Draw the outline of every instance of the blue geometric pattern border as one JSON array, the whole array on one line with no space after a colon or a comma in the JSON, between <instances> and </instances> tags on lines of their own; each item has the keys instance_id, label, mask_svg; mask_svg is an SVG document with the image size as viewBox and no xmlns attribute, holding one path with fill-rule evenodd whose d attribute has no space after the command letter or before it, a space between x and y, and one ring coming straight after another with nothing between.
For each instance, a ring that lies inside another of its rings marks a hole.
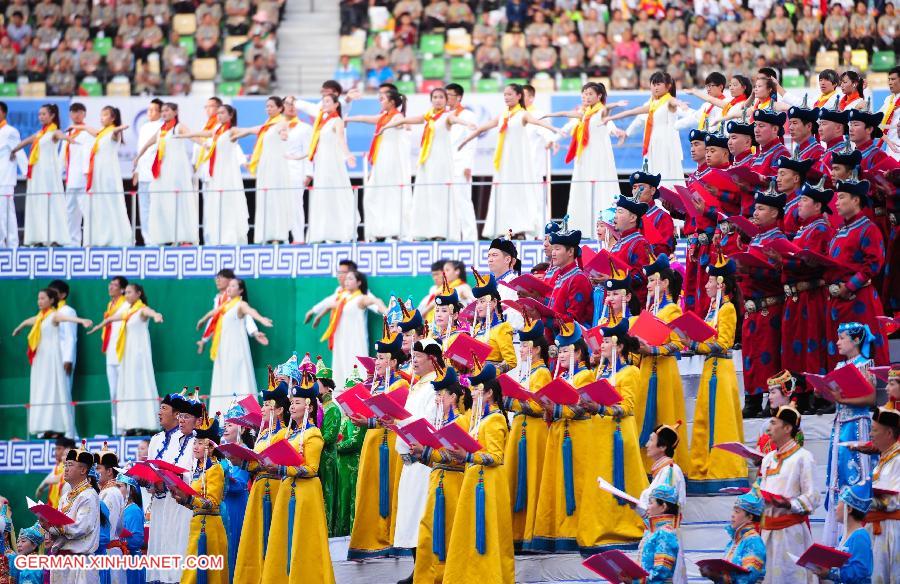
<instances>
[{"instance_id":1,"label":"blue geometric pattern border","mask_svg":"<svg viewBox=\"0 0 900 584\"><path fill-rule=\"evenodd\" d=\"M471 242L414 242L363 243L265 246L260 245L234 246L92 248L32 248L0 249L0 279L71 278L108 278L118 275L134 278L210 278L221 269L230 268L241 278L324 276L333 276L340 260L352 258L368 276L414 276L430 274L430 265L439 259L452 259L487 270L486 259L490 241ZM541 241L518 241L519 255L525 270L545 260ZM684 242L679 242L675 257L684 262L686 248Z\"/></svg>"},{"instance_id":2,"label":"blue geometric pattern border","mask_svg":"<svg viewBox=\"0 0 900 584\"><path fill-rule=\"evenodd\" d=\"M45 473L50 472L55 464L54 451L55 440L33 440L27 441L16 440L12 441L0 441L0 474ZM104 440L108 443L108 449L116 454L121 462L135 460L138 443L147 438L137 437L112 437L108 438L96 438L87 440L87 447L92 452L98 452L102 449Z\"/></svg>"}]
</instances>

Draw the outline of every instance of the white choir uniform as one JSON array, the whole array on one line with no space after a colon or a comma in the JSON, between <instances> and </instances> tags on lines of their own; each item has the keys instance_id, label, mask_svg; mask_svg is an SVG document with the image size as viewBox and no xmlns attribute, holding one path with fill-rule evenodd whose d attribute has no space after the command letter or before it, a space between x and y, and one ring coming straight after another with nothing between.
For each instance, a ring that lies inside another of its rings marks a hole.
<instances>
[{"instance_id":1,"label":"white choir uniform","mask_svg":"<svg viewBox=\"0 0 900 584\"><path fill-rule=\"evenodd\" d=\"M128 217L119 160L120 141L114 140L112 132L97 138L87 147L88 157L87 171L90 167L89 163L90 153L96 141L97 151L94 157L93 174L90 195L81 195L81 212L83 216L83 246L111 246L120 247L132 244L131 226Z\"/></svg>"},{"instance_id":2,"label":"white choir uniform","mask_svg":"<svg viewBox=\"0 0 900 584\"><path fill-rule=\"evenodd\" d=\"M107 377L111 402L116 403L118 392L117 393L121 368L116 349L119 336L123 325L123 321L113 321L109 323L110 329L105 356ZM117 421L117 416L119 407L117 403L112 409L112 418L113 432L119 432L119 427ZM111 316L124 315L129 308L129 304L123 300L119 307ZM147 427L152 428L155 424Z\"/></svg>"},{"instance_id":3,"label":"white choir uniform","mask_svg":"<svg viewBox=\"0 0 900 584\"><path fill-rule=\"evenodd\" d=\"M366 295L360 294L347 300L341 312L340 320L335 328L331 365L333 373L333 378L338 388L343 388L343 384L352 372L358 356L368 354L368 328L367 323L368 311L378 312L376 305L371 304L367 307L360 306L360 300L372 297L370 293ZM334 295L328 298L329 302L324 305L324 309L333 309L337 306L339 295ZM343 295L349 296L348 292Z\"/></svg>"},{"instance_id":4,"label":"white choir uniform","mask_svg":"<svg viewBox=\"0 0 900 584\"><path fill-rule=\"evenodd\" d=\"M77 342L78 324L73 322L62 322L58 324L59 334L59 339L62 362L63 364L68 363L72 363L72 370L70 374L66 375L68 401L71 401L72 389L77 358ZM73 307L67 303L66 305L58 308L58 313L71 317L77 317L77 313ZM74 420L74 412L72 415Z\"/></svg>"},{"instance_id":5,"label":"white choir uniform","mask_svg":"<svg viewBox=\"0 0 900 584\"><path fill-rule=\"evenodd\" d=\"M204 241L205 245L237 245L248 244L249 215L241 168L246 159L239 143L231 141L229 133L225 130L216 140L213 165L209 159L200 166L208 177L204 180L203 199L203 211Z\"/></svg>"},{"instance_id":6,"label":"white choir uniform","mask_svg":"<svg viewBox=\"0 0 900 584\"><path fill-rule=\"evenodd\" d=\"M880 110L884 115L882 121L882 129L886 138L900 147L900 136L898 136L898 128L900 128L900 94L888 94ZM886 153L896 160L900 162L900 154L889 147L885 148Z\"/></svg>"},{"instance_id":7,"label":"white choir uniform","mask_svg":"<svg viewBox=\"0 0 900 584\"><path fill-rule=\"evenodd\" d=\"M147 555L183 555L187 550L192 510L182 506L167 492L153 495L150 505L150 527L147 548ZM148 453L150 459L160 459L186 469L192 469L194 461L192 450L194 437L182 434L177 426L171 430L158 433L151 438ZM146 569L146 582L172 584L180 582L181 570ZM190 482L190 470L182 477L186 482Z\"/></svg>"},{"instance_id":8,"label":"white choir uniform","mask_svg":"<svg viewBox=\"0 0 900 584\"><path fill-rule=\"evenodd\" d=\"M193 183L193 172L188 153L188 142L175 136L182 130L179 122L163 136L161 131L157 133L157 147L161 146L160 142L164 142L164 153L158 176L151 181L149 189L151 196L150 214L151 218L151 238L155 245L186 243L195 245L199 243L199 197Z\"/></svg>"},{"instance_id":9,"label":"white choir uniform","mask_svg":"<svg viewBox=\"0 0 900 584\"><path fill-rule=\"evenodd\" d=\"M305 230L305 217L303 199L307 177L313 177L313 166L308 157L301 160L287 160L290 184L296 189L293 210L294 223L290 230L294 243L304 242ZM300 156L308 154L310 142L312 135L312 126L297 118L288 122L288 132L286 148L286 155Z\"/></svg>"},{"instance_id":10,"label":"white choir uniform","mask_svg":"<svg viewBox=\"0 0 900 584\"><path fill-rule=\"evenodd\" d=\"M595 234L597 218L607 209L614 208L620 192L618 180L618 174L612 148L611 131L617 127L612 121L602 125L601 120L606 110L602 109L590 117L588 143L577 158L573 159L573 172L567 209L570 229L578 229L584 234ZM578 120L572 120L563 128L572 136Z\"/></svg>"},{"instance_id":11,"label":"white choir uniform","mask_svg":"<svg viewBox=\"0 0 900 584\"><path fill-rule=\"evenodd\" d=\"M668 485L674 488L678 495L678 502L680 513L684 515L686 500L686 482L682 469L676 464L670 460L670 464L658 470L653 476L650 485L642 491L639 498L640 504L636 511L644 517L648 508L652 491L659 486ZM682 532L678 530L679 549L673 576L673 584L685 584L687 580L686 566L684 556L684 544Z\"/></svg>"},{"instance_id":12,"label":"white choir uniform","mask_svg":"<svg viewBox=\"0 0 900 584\"><path fill-rule=\"evenodd\" d=\"M765 456L761 464L757 481L760 489L787 498L790 502L790 510L767 505L760 534L766 546L766 572L764 582L773 584L786 582L815 584L818 580L814 573L799 566L790 558L789 554L799 557L812 545L813 539L807 522L800 522L782 529L766 529L767 520L778 520L786 515L809 516L820 504L819 488L814 481L815 460L810 452L800 447L793 440ZM785 456L780 462L779 455Z\"/></svg>"},{"instance_id":13,"label":"white choir uniform","mask_svg":"<svg viewBox=\"0 0 900 584\"><path fill-rule=\"evenodd\" d=\"M677 119L677 113L671 111L666 103L659 107L654 114L652 132L646 157L648 161L648 171L653 174L661 174L661 186L685 185L682 161L682 150L680 146L680 136L675 126ZM625 133L630 136L639 129L642 131L642 140L648 113L635 117ZM649 101L644 105L650 105Z\"/></svg>"},{"instance_id":14,"label":"white choir uniform","mask_svg":"<svg viewBox=\"0 0 900 584\"><path fill-rule=\"evenodd\" d=\"M253 243L264 243L272 241L288 242L290 229L295 226L296 197L292 190L298 186L292 184L289 169L285 155L287 151L287 141L281 138L280 132L283 126L281 122L270 127L262 136L262 149L255 173L256 179L256 187Z\"/></svg>"},{"instance_id":15,"label":"white choir uniform","mask_svg":"<svg viewBox=\"0 0 900 584\"><path fill-rule=\"evenodd\" d=\"M399 548L413 548L417 546L419 524L426 506L431 468L419 462L408 463L405 459L398 486L398 505L393 546ZM437 411L432 383L437 375L432 372L425 375L410 389L404 408L413 415L406 422L421 418L434 423ZM398 440L395 447L401 457L408 455L409 447L404 441Z\"/></svg>"},{"instance_id":16,"label":"white choir uniform","mask_svg":"<svg viewBox=\"0 0 900 584\"><path fill-rule=\"evenodd\" d=\"M550 151L549 146L558 141L559 135L545 128L529 123L525 128L534 162L532 169L534 173L533 181L537 184L541 194L540 199L535 198L536 209L534 215L537 221L534 232L539 235L543 233L543 227L550 217L550 213L547 207L546 191L543 183L548 171L548 155ZM545 113L532 106L527 111L535 118L540 119Z\"/></svg>"},{"instance_id":17,"label":"white choir uniform","mask_svg":"<svg viewBox=\"0 0 900 584\"><path fill-rule=\"evenodd\" d=\"M433 122L433 136L427 159L417 165L412 205L409 238L422 240L433 239L455 240L461 232L458 214L454 211L452 187L447 186L453 179L455 173L451 129L448 122L449 116L446 112Z\"/></svg>"},{"instance_id":18,"label":"white choir uniform","mask_svg":"<svg viewBox=\"0 0 900 584\"><path fill-rule=\"evenodd\" d=\"M409 223L412 200L411 173L408 136L409 127L404 125L384 130L379 141L375 162L371 166L366 177L363 201L365 236L366 240L373 241L377 239L399 239L409 233L410 227ZM404 116L399 112L391 119Z\"/></svg>"},{"instance_id":19,"label":"white choir uniform","mask_svg":"<svg viewBox=\"0 0 900 584\"><path fill-rule=\"evenodd\" d=\"M244 322L248 337L249 336L253 336L259 332L258 326L251 316L245 314ZM213 299L213 309L218 308L223 302L227 301L227 297L223 291L222 293L216 294Z\"/></svg>"},{"instance_id":20,"label":"white choir uniform","mask_svg":"<svg viewBox=\"0 0 900 584\"><path fill-rule=\"evenodd\" d=\"M900 518L879 521L877 530L873 521L868 521L867 526L872 532L872 546L874 565L872 576L872 584L887 584L900 582ZM900 489L900 443L895 443L892 447L881 455L879 461L874 470L872 485L873 489L881 489L887 491L894 491L894 495L876 495L873 499L873 505L869 512L900 513Z\"/></svg>"},{"instance_id":21,"label":"white choir uniform","mask_svg":"<svg viewBox=\"0 0 900 584\"><path fill-rule=\"evenodd\" d=\"M58 508L75 522L60 528L52 527L48 530L51 537L51 554L65 553L83 556L92 555L99 545L100 523L100 499L98 493L89 485L84 488L72 489L61 496ZM95 584L100 582L98 571L82 570L56 570L50 572L50 584ZM72 498L73 493L77 494Z\"/></svg>"},{"instance_id":22,"label":"white choir uniform","mask_svg":"<svg viewBox=\"0 0 900 584\"><path fill-rule=\"evenodd\" d=\"M248 395L257 395L257 385L247 331L247 324L238 316L239 302L220 316L222 329L216 356L214 360L210 391L209 412L225 412L234 398L240 399Z\"/></svg>"},{"instance_id":23,"label":"white choir uniform","mask_svg":"<svg viewBox=\"0 0 900 584\"><path fill-rule=\"evenodd\" d=\"M66 212L66 198L63 187L62 172L62 161L59 155L57 143L53 141L53 133L47 132L41 138L39 144L39 157L32 169L31 177L27 182L25 213L24 245L48 245L53 243L63 245L72 244Z\"/></svg>"},{"instance_id":24,"label":"white choir uniform","mask_svg":"<svg viewBox=\"0 0 900 584\"><path fill-rule=\"evenodd\" d=\"M472 200L472 190L471 179L466 179L465 170L474 171L474 159L477 148L477 141L473 140L468 143L460 150L458 146L467 137L470 132L469 128L462 124L456 124L450 127L453 159L453 207L461 232L459 237L452 238L467 241L474 241L478 239L478 235L474 208ZM470 110L464 108L454 115L464 122L477 124L478 120L475 114Z\"/></svg>"},{"instance_id":25,"label":"white choir uniform","mask_svg":"<svg viewBox=\"0 0 900 584\"><path fill-rule=\"evenodd\" d=\"M142 235L145 245L152 245L150 222L150 203L151 199L150 184L153 180L152 171L152 164L157 152L157 144L153 144L144 153L138 161L137 169L138 183L138 208ZM158 133L163 124L162 119L152 122L148 121L141 125L138 132L138 149L142 148L150 139Z\"/></svg>"},{"instance_id":26,"label":"white choir uniform","mask_svg":"<svg viewBox=\"0 0 900 584\"><path fill-rule=\"evenodd\" d=\"M47 406L31 405L28 411L28 434L41 434L49 431L58 432L62 431L66 436L74 438L76 434L71 392L63 367L63 356L60 340L62 332L53 318L54 314L49 314L41 323L41 337L32 364L30 378L30 404L57 404Z\"/></svg>"},{"instance_id":27,"label":"white choir uniform","mask_svg":"<svg viewBox=\"0 0 900 584\"><path fill-rule=\"evenodd\" d=\"M17 181L18 160L10 160L10 152L21 141L19 131L7 123L0 127L0 248L14 248L18 246L18 225L15 207L14 193ZM21 153L17 153L17 159Z\"/></svg>"},{"instance_id":28,"label":"white choir uniform","mask_svg":"<svg viewBox=\"0 0 900 584\"><path fill-rule=\"evenodd\" d=\"M358 236L357 231L360 220L356 191L351 186L343 145L336 125L344 123L342 118L332 118L322 124L315 153L313 186L309 194L309 223L306 239L307 243L330 241L344 242L357 240Z\"/></svg>"},{"instance_id":29,"label":"white choir uniform","mask_svg":"<svg viewBox=\"0 0 900 584\"><path fill-rule=\"evenodd\" d=\"M82 240L82 219L87 203L84 197L86 185L86 178L90 150L95 139L85 131L79 131L74 137L74 144L61 140L60 153L60 160L63 168L65 179L67 222L72 245L79 246ZM67 134L71 138L74 132L70 130Z\"/></svg>"},{"instance_id":30,"label":"white choir uniform","mask_svg":"<svg viewBox=\"0 0 900 584\"><path fill-rule=\"evenodd\" d=\"M150 320L144 318L142 314L135 313L124 323L118 323L125 327L125 345L117 381L116 394L118 399L114 421L117 425L117 432L121 434L128 430L153 428L157 423L158 403L158 395L153 366L151 341L149 334ZM130 309L130 305L126 305L126 310Z\"/></svg>"}]
</instances>

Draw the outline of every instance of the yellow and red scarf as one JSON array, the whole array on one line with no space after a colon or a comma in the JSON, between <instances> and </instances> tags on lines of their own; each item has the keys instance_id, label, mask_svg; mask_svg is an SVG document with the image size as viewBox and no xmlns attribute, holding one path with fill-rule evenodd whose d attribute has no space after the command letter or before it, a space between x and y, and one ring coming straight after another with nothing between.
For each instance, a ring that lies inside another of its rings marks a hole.
<instances>
[{"instance_id":1,"label":"yellow and red scarf","mask_svg":"<svg viewBox=\"0 0 900 584\"><path fill-rule=\"evenodd\" d=\"M727 103L722 109L722 117L724 118L730 110L734 106L747 100L747 96L740 95L739 96L733 97L730 102Z\"/></svg>"},{"instance_id":2,"label":"yellow and red scarf","mask_svg":"<svg viewBox=\"0 0 900 584\"><path fill-rule=\"evenodd\" d=\"M199 169L202 164L209 159L211 146L209 150L204 143L201 147L195 166L195 170ZM207 121L202 131L212 131L216 126L218 119L216 115L212 115Z\"/></svg>"},{"instance_id":3,"label":"yellow and red scarf","mask_svg":"<svg viewBox=\"0 0 900 584\"><path fill-rule=\"evenodd\" d=\"M891 125L894 114L896 110L900 104L900 94L894 100L889 102L886 110L884 114L883 128L886 129Z\"/></svg>"},{"instance_id":4,"label":"yellow and red scarf","mask_svg":"<svg viewBox=\"0 0 900 584\"><path fill-rule=\"evenodd\" d=\"M86 187L87 192L91 191L93 179L94 171L95 158L98 151L99 150L100 140L115 130L114 126L110 125L103 128L96 137L90 153ZM68 148L67 150L67 156L68 154Z\"/></svg>"},{"instance_id":5,"label":"yellow and red scarf","mask_svg":"<svg viewBox=\"0 0 900 584\"><path fill-rule=\"evenodd\" d=\"M124 355L127 330L126 325L128 320L141 309L146 306L139 298L128 310L125 314L123 318L116 346L117 360L121 363Z\"/></svg>"},{"instance_id":6,"label":"yellow and red scarf","mask_svg":"<svg viewBox=\"0 0 900 584\"><path fill-rule=\"evenodd\" d=\"M219 306L212 318L210 323L213 328L213 333L212 342L210 350L210 359L214 361L216 357L221 336L222 324L222 317L231 309L241 302L242 298L237 296Z\"/></svg>"},{"instance_id":7,"label":"yellow and red scarf","mask_svg":"<svg viewBox=\"0 0 900 584\"><path fill-rule=\"evenodd\" d=\"M178 122L177 118L164 123L160 130L160 131L157 141L157 146L156 157L155 157L151 168L154 179L159 178L163 159L164 159L166 146L166 136L177 124Z\"/></svg>"},{"instance_id":8,"label":"yellow and red scarf","mask_svg":"<svg viewBox=\"0 0 900 584\"><path fill-rule=\"evenodd\" d=\"M341 319L345 305L351 300L363 294L359 289L351 293L342 292L338 294L337 303L331 312L328 327L320 339L320 342L327 340L329 349L333 351L335 333Z\"/></svg>"},{"instance_id":9,"label":"yellow and red scarf","mask_svg":"<svg viewBox=\"0 0 900 584\"><path fill-rule=\"evenodd\" d=\"M590 135L590 120L593 115L603 110L604 106L601 102L598 102L586 110L585 110L574 130L568 152L565 161L567 164L576 159L580 159L583 150L589 145Z\"/></svg>"},{"instance_id":10,"label":"yellow and red scarf","mask_svg":"<svg viewBox=\"0 0 900 584\"><path fill-rule=\"evenodd\" d=\"M819 108L826 106L828 102L832 99L837 92L837 90L833 90L826 94L822 94L816 101L814 105Z\"/></svg>"},{"instance_id":11,"label":"yellow and red scarf","mask_svg":"<svg viewBox=\"0 0 900 584\"><path fill-rule=\"evenodd\" d=\"M701 112L697 129L702 130L706 127L706 123L712 111L715 106L711 102L702 107Z\"/></svg>"},{"instance_id":12,"label":"yellow and red scarf","mask_svg":"<svg viewBox=\"0 0 900 584\"><path fill-rule=\"evenodd\" d=\"M55 132L58 129L55 123L51 123L42 127L36 136L32 144L32 147L29 155L27 177L28 179L32 178L33 167L37 164L40 156L40 142L44 135Z\"/></svg>"},{"instance_id":13,"label":"yellow and red scarf","mask_svg":"<svg viewBox=\"0 0 900 584\"><path fill-rule=\"evenodd\" d=\"M424 164L429 157L434 135L434 128L436 123L447 110L436 111L432 108L424 115L425 125L420 143L420 153L418 163L420 165Z\"/></svg>"},{"instance_id":14,"label":"yellow and red scarf","mask_svg":"<svg viewBox=\"0 0 900 584\"><path fill-rule=\"evenodd\" d=\"M657 99L651 99L647 118L645 125L642 149L642 155L646 156L649 150L650 138L652 134L654 114L658 109L666 104L673 97L669 92Z\"/></svg>"},{"instance_id":15,"label":"yellow and red scarf","mask_svg":"<svg viewBox=\"0 0 900 584\"><path fill-rule=\"evenodd\" d=\"M325 124L332 119L340 117L337 111L328 113L320 112L315 121L312 136L310 142L309 157L309 161L313 163L317 150L318 144L320 139L321 131Z\"/></svg>"},{"instance_id":16,"label":"yellow and red scarf","mask_svg":"<svg viewBox=\"0 0 900 584\"><path fill-rule=\"evenodd\" d=\"M36 316L36 320L27 337L27 353L29 364L33 363L34 358L41 340L41 327L43 322L50 314L56 310L55 308L48 308L40 311Z\"/></svg>"},{"instance_id":17,"label":"yellow and red scarf","mask_svg":"<svg viewBox=\"0 0 900 584\"><path fill-rule=\"evenodd\" d=\"M208 151L205 152L205 160L209 160L209 176L214 177L214 172L217 148L217 142L224 132L230 129L231 127L230 123L226 123L219 126L215 131L212 137L212 143Z\"/></svg>"},{"instance_id":18,"label":"yellow and red scarf","mask_svg":"<svg viewBox=\"0 0 900 584\"><path fill-rule=\"evenodd\" d=\"M503 116L502 122L499 129L497 145L495 151L493 162L495 170L499 170L501 162L503 150L505 143L505 138L510 119L519 112L523 110L521 105L517 104L516 106L507 109L506 113Z\"/></svg>"},{"instance_id":19,"label":"yellow and red scarf","mask_svg":"<svg viewBox=\"0 0 900 584\"><path fill-rule=\"evenodd\" d=\"M251 174L255 176L256 172L261 156L263 148L263 136L270 128L280 122L284 119L280 113L268 119L263 125L262 125L257 133L257 137L254 146L250 161L248 165L248 169Z\"/></svg>"},{"instance_id":20,"label":"yellow and red scarf","mask_svg":"<svg viewBox=\"0 0 900 584\"><path fill-rule=\"evenodd\" d=\"M397 108L390 108L392 109L381 114L375 125L375 133L371 142L368 154L368 161L370 166L374 165L377 159L378 151L382 137L380 133L384 127L397 113Z\"/></svg>"},{"instance_id":21,"label":"yellow and red scarf","mask_svg":"<svg viewBox=\"0 0 900 584\"><path fill-rule=\"evenodd\" d=\"M106 310L103 315L103 318L106 319L114 315L125 301L124 295L120 295L115 301L108 302ZM101 349L102 353L106 353L110 339L112 328L112 323L107 323L102 330L101 337L102 342Z\"/></svg>"},{"instance_id":22,"label":"yellow and red scarf","mask_svg":"<svg viewBox=\"0 0 900 584\"><path fill-rule=\"evenodd\" d=\"M844 111L848 106L856 100L860 98L859 92L854 92L850 94L842 96L839 103L839 107L840 111Z\"/></svg>"}]
</instances>

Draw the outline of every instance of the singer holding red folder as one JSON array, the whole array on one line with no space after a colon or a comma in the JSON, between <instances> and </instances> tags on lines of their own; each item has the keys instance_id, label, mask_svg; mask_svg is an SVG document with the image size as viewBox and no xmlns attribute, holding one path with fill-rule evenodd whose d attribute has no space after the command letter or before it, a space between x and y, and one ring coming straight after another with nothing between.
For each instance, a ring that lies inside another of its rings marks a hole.
<instances>
[{"instance_id":1,"label":"singer holding red folder","mask_svg":"<svg viewBox=\"0 0 900 584\"><path fill-rule=\"evenodd\" d=\"M46 553L61 555L89 555L95 552L99 544L100 520L100 507L99 496L87 476L94 463L94 455L86 450L85 442L82 441L81 447L69 450L65 458L64 480L71 488L62 495L59 504L59 511L71 518L73 523L63 526L55 526L48 524L46 520L40 519L41 526L48 535L50 542ZM97 572L85 572L80 575L83 582L90 582L92 578L97 578ZM61 575L65 572L55 572Z\"/></svg>"},{"instance_id":2,"label":"singer holding red folder","mask_svg":"<svg viewBox=\"0 0 900 584\"><path fill-rule=\"evenodd\" d=\"M741 568L745 571L731 570L721 572L713 571L703 564L699 564L701 576L716 582L728 584L755 584L763 581L765 575L766 547L756 528L764 511L764 503L753 491L737 497L732 512L730 524L726 529L731 537L723 559L734 566Z\"/></svg>"}]
</instances>

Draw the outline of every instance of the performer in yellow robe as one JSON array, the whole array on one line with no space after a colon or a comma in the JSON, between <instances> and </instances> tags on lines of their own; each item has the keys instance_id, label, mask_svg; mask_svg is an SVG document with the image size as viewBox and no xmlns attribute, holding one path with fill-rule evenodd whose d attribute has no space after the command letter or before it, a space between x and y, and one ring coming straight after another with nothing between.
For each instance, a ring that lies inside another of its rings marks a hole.
<instances>
[{"instance_id":1,"label":"performer in yellow robe","mask_svg":"<svg viewBox=\"0 0 900 584\"><path fill-rule=\"evenodd\" d=\"M441 291L435 297L431 332L435 340L439 342L444 353L461 332L458 322L458 316L463 307L461 303L456 289L451 288L444 276Z\"/></svg>"},{"instance_id":2,"label":"performer in yellow robe","mask_svg":"<svg viewBox=\"0 0 900 584\"><path fill-rule=\"evenodd\" d=\"M691 467L688 471L687 494L714 494L724 487L748 487L748 466L744 458L721 449L713 448L714 444L728 442L744 442L744 438L738 382L732 356L732 348L738 327L736 310L732 300L737 292L734 260L726 260L720 255L718 263L707 268L709 275L705 288L711 299L710 308L705 318L706 322L716 330L716 336L704 342L689 341L688 345L696 354L706 355L696 401L690 452Z\"/></svg>"},{"instance_id":3,"label":"performer in yellow robe","mask_svg":"<svg viewBox=\"0 0 900 584\"><path fill-rule=\"evenodd\" d=\"M515 348L513 342L513 330L511 326L504 318L496 279L492 273L486 277L482 276L473 268L476 280L476 285L472 290L476 298L475 317L472 329L472 337L491 346L491 351L487 358L487 362L493 363L501 374L517 366L517 360Z\"/></svg>"},{"instance_id":4,"label":"performer in yellow robe","mask_svg":"<svg viewBox=\"0 0 900 584\"><path fill-rule=\"evenodd\" d=\"M544 457L534 525L534 535L531 541L523 542L522 550L537 552L578 552L577 536L582 495L591 458L597 456L593 443L593 424L590 413L580 406L567 406L548 404L543 404L546 409L546 417L552 420L548 433ZM561 377L576 388L586 385L594 380L594 372L586 366L589 352L582 335L580 326L572 322L562 322L556 340L558 346L557 369L563 369Z\"/></svg>"},{"instance_id":5,"label":"performer in yellow robe","mask_svg":"<svg viewBox=\"0 0 900 584\"><path fill-rule=\"evenodd\" d=\"M611 277L603 283L605 292L604 303L597 325L608 327L614 326L624 318L629 321L629 327L633 325L638 316L642 311L641 303L637 294L632 291L632 276L611 266ZM641 362L641 356L638 351L627 356L633 366L639 367ZM591 365L595 368L599 366L600 358L598 352L591 355Z\"/></svg>"},{"instance_id":6,"label":"performer in yellow robe","mask_svg":"<svg viewBox=\"0 0 900 584\"><path fill-rule=\"evenodd\" d=\"M513 539L517 552L522 549L523 543L532 539L543 467L543 460L549 428L543 419L544 409L536 400L531 399L524 402L508 397L503 397L504 410L515 412L506 446L503 465L508 481L513 513L512 520ZM529 391L534 392L545 386L552 380L550 371L546 364L548 360L548 344L544 336L544 326L540 320L532 320L525 316L525 326L520 332L519 382Z\"/></svg>"},{"instance_id":7,"label":"performer in yellow robe","mask_svg":"<svg viewBox=\"0 0 900 584\"><path fill-rule=\"evenodd\" d=\"M319 429L315 426L319 383L311 372L303 372L301 383L290 388L290 428L284 437L303 459L303 466L280 466L278 474L284 477L275 503L272 525L262 573L262 583L267 584L333 584L335 580L330 556L323 490L318 474L324 439Z\"/></svg>"},{"instance_id":8,"label":"performer in yellow robe","mask_svg":"<svg viewBox=\"0 0 900 584\"><path fill-rule=\"evenodd\" d=\"M410 454L424 464L432 467L429 482L428 497L419 527L413 581L422 584L440 583L443 579L449 540L462 486L465 463L455 460L447 449L434 449L415 444L411 448ZM468 431L469 417L460 413L464 409L461 403L465 390L459 383L459 378L455 369L451 367L441 370L433 383L438 407L438 418L433 425L437 430L448 424L454 423ZM436 303L436 315L441 305Z\"/></svg>"},{"instance_id":9,"label":"performer in yellow robe","mask_svg":"<svg viewBox=\"0 0 900 584\"><path fill-rule=\"evenodd\" d=\"M493 364L487 363L482 367L476 366L470 381L473 406L469 414L469 434L481 444L482 449L474 453L467 453L461 449L452 450L456 459L467 463L448 547L447 561L443 580L444 584L470 584L474 582L497 584L515 584L514 547L509 525L511 521L510 500L506 478L502 469L504 450L508 435L506 412L502 409L500 385L496 380L497 371Z\"/></svg>"},{"instance_id":10,"label":"performer in yellow robe","mask_svg":"<svg viewBox=\"0 0 900 584\"><path fill-rule=\"evenodd\" d=\"M234 459L232 463L251 473L254 481L248 498L237 556L234 581L248 584L261 582L263 563L268 541L273 509L282 480L275 467L266 467L254 462L241 461ZM288 379L299 383L299 364L294 354L289 361L277 367L277 375L270 370L269 387L263 394L262 414L264 427L254 445L254 451L258 453L285 437L285 428L289 419Z\"/></svg>"},{"instance_id":11,"label":"performer in yellow robe","mask_svg":"<svg viewBox=\"0 0 900 584\"><path fill-rule=\"evenodd\" d=\"M641 456L634 419L634 397L638 389L640 374L637 368L627 363L627 356L637 350L637 339L628 335L628 321L622 319L615 327L602 327L603 339L600 352L603 360L595 377L608 380L623 398L619 404L607 407L591 402L582 401L581 406L597 414L592 418L593 426L591 449L594 455L588 459L589 466L584 475L585 482L581 499L582 507L579 519L578 541L582 555L588 555L611 549L636 549L643 534L643 522L624 501L620 501L597 486L597 477L601 477L621 490L637 496L647 487L648 483Z\"/></svg>"},{"instance_id":12,"label":"performer in yellow robe","mask_svg":"<svg viewBox=\"0 0 900 584\"><path fill-rule=\"evenodd\" d=\"M218 556L224 560L221 569L193 570L183 570L180 584L195 584L202 579L208 584L229 584L228 549L227 537L220 512L220 508L224 495L224 470L214 455L214 450L219 441L221 434L218 420L207 417L205 410L195 429L195 439L193 443L193 455L196 460L190 485L199 495L192 496L180 492L174 497L182 505L193 510L190 526L187 550L183 554L192 556L201 555Z\"/></svg>"},{"instance_id":13,"label":"performer in yellow robe","mask_svg":"<svg viewBox=\"0 0 900 584\"><path fill-rule=\"evenodd\" d=\"M639 444L643 447L654 429L661 424L673 426L678 422L686 420L685 402L678 364L678 360L682 346L677 334L672 333L666 344L657 347L648 345L640 340L640 382L635 399L635 423L639 433ZM681 275L670 267L668 257L662 253L651 265L643 267L648 279L648 295L649 311L662 321L667 323L683 315L677 301L681 291ZM679 445L676 449L674 460L685 472L690 469L687 447L687 433L684 423L679 428ZM646 473L650 473L652 462L644 455L643 459Z\"/></svg>"},{"instance_id":14,"label":"performer in yellow robe","mask_svg":"<svg viewBox=\"0 0 900 584\"><path fill-rule=\"evenodd\" d=\"M386 428L375 418L367 418L355 414L350 416L354 424L367 430L361 450L356 490L356 508L347 556L347 560L359 560L382 557L388 557L398 554L392 545L394 534L394 523L396 515L398 486L402 462L395 448L397 435ZM403 339L399 333L384 330L382 339L376 343L375 380L371 391L373 395L380 393L408 389L410 385L399 374L398 369L405 356L402 350Z\"/></svg>"}]
</instances>

